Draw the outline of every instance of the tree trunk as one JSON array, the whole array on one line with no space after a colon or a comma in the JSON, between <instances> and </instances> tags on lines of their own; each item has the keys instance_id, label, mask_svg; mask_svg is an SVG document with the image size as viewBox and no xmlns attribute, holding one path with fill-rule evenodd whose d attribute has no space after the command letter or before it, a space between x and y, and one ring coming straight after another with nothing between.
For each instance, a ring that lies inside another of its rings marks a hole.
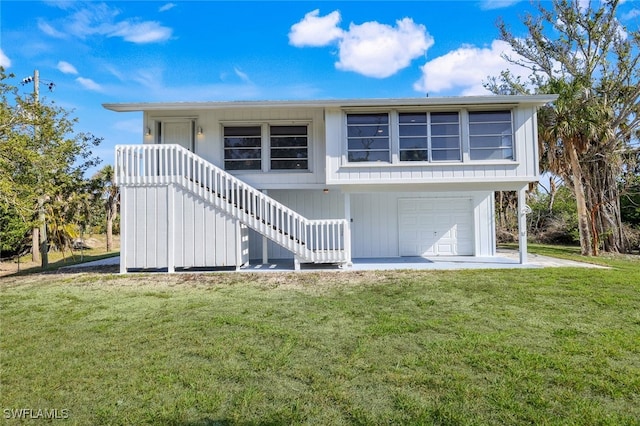
<instances>
[{"instance_id":1,"label":"tree trunk","mask_svg":"<svg viewBox=\"0 0 640 426\"><path fill-rule=\"evenodd\" d=\"M549 180L550 185L549 194L548 212L551 214L553 211L554 204L557 191L556 183L555 182L553 177L550 177Z\"/></svg>"},{"instance_id":2,"label":"tree trunk","mask_svg":"<svg viewBox=\"0 0 640 426\"><path fill-rule=\"evenodd\" d=\"M591 234L589 216L589 212L586 205L585 190L583 183L582 170L578 158L577 152L572 143L567 149L569 155L574 192L576 199L578 222L581 250L581 254L585 256L590 256L593 254L591 244Z\"/></svg>"},{"instance_id":3,"label":"tree trunk","mask_svg":"<svg viewBox=\"0 0 640 426\"><path fill-rule=\"evenodd\" d=\"M113 218L111 217L107 217L106 228L106 248L107 252L108 252L112 251L113 243Z\"/></svg>"},{"instance_id":4,"label":"tree trunk","mask_svg":"<svg viewBox=\"0 0 640 426\"><path fill-rule=\"evenodd\" d=\"M32 250L31 248L32 256L32 261L36 263L40 263L41 262L40 255L40 247L39 228L35 226L32 230Z\"/></svg>"},{"instance_id":5,"label":"tree trunk","mask_svg":"<svg viewBox=\"0 0 640 426\"><path fill-rule=\"evenodd\" d=\"M49 247L47 227L46 221L46 217L44 207L44 199L40 197L39 202L39 210L40 232L40 246L41 266L43 269L48 267L48 251Z\"/></svg>"},{"instance_id":6,"label":"tree trunk","mask_svg":"<svg viewBox=\"0 0 640 426\"><path fill-rule=\"evenodd\" d=\"M113 247L113 221L116 216L117 212L117 198L113 197L107 204L106 207L106 220L107 218L106 227L106 246L107 252L112 251Z\"/></svg>"}]
</instances>

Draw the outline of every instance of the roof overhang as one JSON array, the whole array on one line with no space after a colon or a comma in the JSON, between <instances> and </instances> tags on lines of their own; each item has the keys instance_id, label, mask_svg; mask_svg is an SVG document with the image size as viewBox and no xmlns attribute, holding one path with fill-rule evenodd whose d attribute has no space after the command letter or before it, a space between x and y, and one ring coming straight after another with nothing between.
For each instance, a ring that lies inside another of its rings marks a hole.
<instances>
[{"instance_id":1,"label":"roof overhang","mask_svg":"<svg viewBox=\"0 0 640 426\"><path fill-rule=\"evenodd\" d=\"M541 106L556 100L559 95L488 95L482 96L446 97L358 99L298 100L244 101L179 102L137 103L104 103L103 107L109 110L120 112L148 111L185 110L203 110L257 108L334 108L395 107L418 107L457 106L462 107L474 105L493 105L516 106L520 105Z\"/></svg>"}]
</instances>

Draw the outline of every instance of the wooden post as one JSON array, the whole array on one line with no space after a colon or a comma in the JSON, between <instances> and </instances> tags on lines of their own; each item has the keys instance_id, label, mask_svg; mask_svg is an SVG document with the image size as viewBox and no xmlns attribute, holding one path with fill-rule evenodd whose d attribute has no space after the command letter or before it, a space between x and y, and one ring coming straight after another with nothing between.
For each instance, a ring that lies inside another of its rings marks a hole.
<instances>
[{"instance_id":1,"label":"wooden post","mask_svg":"<svg viewBox=\"0 0 640 426\"><path fill-rule=\"evenodd\" d=\"M527 264L527 231L526 216L527 212L526 207L526 188L523 188L518 191L518 214L519 248L519 256L520 264Z\"/></svg>"},{"instance_id":2,"label":"wooden post","mask_svg":"<svg viewBox=\"0 0 640 426\"><path fill-rule=\"evenodd\" d=\"M121 193L120 194L121 211L120 222L120 273L123 274L127 273L127 266L126 262L127 258L127 241L126 236L128 235L127 210L128 206L127 205L126 195L127 191L126 187L121 186L120 189Z\"/></svg>"},{"instance_id":3,"label":"wooden post","mask_svg":"<svg viewBox=\"0 0 640 426\"><path fill-rule=\"evenodd\" d=\"M346 261L346 266L352 266L351 251L351 200L350 193L346 192L348 193L344 193L344 205L346 224L344 231L343 240L343 249L345 253Z\"/></svg>"},{"instance_id":4,"label":"wooden post","mask_svg":"<svg viewBox=\"0 0 640 426\"><path fill-rule=\"evenodd\" d=\"M269 241L267 237L263 235L262 238L262 264L268 264L268 241ZM265 189L261 191L266 195L268 195L268 190ZM264 219L266 220L266 216Z\"/></svg>"},{"instance_id":5,"label":"wooden post","mask_svg":"<svg viewBox=\"0 0 640 426\"><path fill-rule=\"evenodd\" d=\"M167 249L168 273L175 273L175 243L176 239L175 208L176 210L175 196L176 186L172 183L167 188L168 193L167 225Z\"/></svg>"}]
</instances>

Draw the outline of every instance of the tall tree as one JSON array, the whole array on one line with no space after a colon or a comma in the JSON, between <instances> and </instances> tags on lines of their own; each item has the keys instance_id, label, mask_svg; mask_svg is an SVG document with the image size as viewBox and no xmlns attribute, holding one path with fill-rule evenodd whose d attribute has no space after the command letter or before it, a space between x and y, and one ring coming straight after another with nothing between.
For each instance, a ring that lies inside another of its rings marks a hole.
<instances>
[{"instance_id":1,"label":"tall tree","mask_svg":"<svg viewBox=\"0 0 640 426\"><path fill-rule=\"evenodd\" d=\"M40 100L36 93L22 96L15 86L7 82L15 76L6 74L0 66L0 98L2 102L0 113L0 186L2 193L0 200L7 208L13 208L28 221L41 224L46 227L47 222L61 223L61 218L53 217L58 210L52 207L63 193L68 194L82 190L85 171L98 164L100 160L92 155L91 148L99 144L102 140L89 133L74 133L74 127L77 123L77 118L71 117L70 112L45 99ZM46 240L41 245L45 251L48 244ZM46 257L42 256L42 262L45 267Z\"/></svg>"},{"instance_id":2,"label":"tall tree","mask_svg":"<svg viewBox=\"0 0 640 426\"><path fill-rule=\"evenodd\" d=\"M527 15L523 22L529 33L524 37L515 36L503 21L497 22L501 38L510 44L516 55L507 59L532 71L530 82L523 83L506 71L499 79L491 79L487 86L494 91L509 90L519 92L556 93L560 95L556 103L540 111L540 149L543 166L561 177L574 191L578 210L581 250L584 255L596 254L601 244L608 251L625 251L620 212L620 178L635 156L629 154L632 149L630 143L637 136L640 123L640 68L640 31L625 29L617 18L618 0L602 2L597 9L578 1L554 0L551 9L547 9L539 2L537 16Z\"/></svg>"},{"instance_id":3,"label":"tall tree","mask_svg":"<svg viewBox=\"0 0 640 426\"><path fill-rule=\"evenodd\" d=\"M106 251L113 251L113 224L118 213L120 196L119 198L119 189L114 182L114 168L110 165L105 165L94 177L95 185L98 189L98 199L103 203L106 220Z\"/></svg>"}]
</instances>

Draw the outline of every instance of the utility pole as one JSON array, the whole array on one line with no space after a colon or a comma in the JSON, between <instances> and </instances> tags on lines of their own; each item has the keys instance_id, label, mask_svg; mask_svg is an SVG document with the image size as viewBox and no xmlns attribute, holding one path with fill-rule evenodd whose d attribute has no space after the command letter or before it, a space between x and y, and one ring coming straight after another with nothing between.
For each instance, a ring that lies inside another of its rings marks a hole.
<instances>
[{"instance_id":1,"label":"utility pole","mask_svg":"<svg viewBox=\"0 0 640 426\"><path fill-rule=\"evenodd\" d=\"M41 194L38 198L38 215L39 227L32 228L32 260L35 262L40 262L43 269L48 266L48 240L46 220L46 216L44 207L45 199L45 195ZM36 110L39 109L39 86L40 80L39 75L39 71L36 69L32 78L33 86L34 99ZM34 124L34 138L40 138L41 136L39 129L39 124ZM40 176L37 183L42 187L43 183ZM22 83L29 82L30 78L26 78Z\"/></svg>"},{"instance_id":2,"label":"utility pole","mask_svg":"<svg viewBox=\"0 0 640 426\"><path fill-rule=\"evenodd\" d=\"M48 266L48 240L46 218L44 207L45 195L41 194L38 198L39 219L40 229L40 249L42 270ZM39 72L36 68L34 71L34 95L36 106L39 109ZM36 137L41 137L38 126L36 124ZM44 182L40 182L41 186Z\"/></svg>"}]
</instances>

